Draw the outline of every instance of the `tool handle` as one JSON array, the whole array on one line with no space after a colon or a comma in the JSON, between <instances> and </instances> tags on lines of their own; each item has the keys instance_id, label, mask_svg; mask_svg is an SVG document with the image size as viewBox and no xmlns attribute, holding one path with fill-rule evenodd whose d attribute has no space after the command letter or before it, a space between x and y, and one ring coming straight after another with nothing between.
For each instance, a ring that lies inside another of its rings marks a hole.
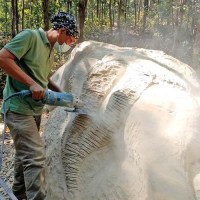
<instances>
[{"instance_id":1,"label":"tool handle","mask_svg":"<svg viewBox=\"0 0 200 200\"><path fill-rule=\"evenodd\" d=\"M27 96L31 95L31 91L29 90L22 90L20 93L20 97L23 98L26 96Z\"/></svg>"}]
</instances>

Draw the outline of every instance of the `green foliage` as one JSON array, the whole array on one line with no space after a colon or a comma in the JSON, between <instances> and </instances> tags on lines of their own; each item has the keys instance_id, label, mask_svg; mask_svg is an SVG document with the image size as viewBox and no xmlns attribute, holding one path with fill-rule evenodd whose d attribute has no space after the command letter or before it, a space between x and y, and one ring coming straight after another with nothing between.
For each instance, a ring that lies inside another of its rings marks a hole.
<instances>
[{"instance_id":1,"label":"green foliage","mask_svg":"<svg viewBox=\"0 0 200 200\"><path fill-rule=\"evenodd\" d=\"M161 14L164 19L165 19L169 17L169 13L171 13L172 9L172 7L171 0L164 0L166 1L161 1L159 5L158 4L158 8L157 12L160 16Z\"/></svg>"},{"instance_id":2,"label":"green foliage","mask_svg":"<svg viewBox=\"0 0 200 200\"><path fill-rule=\"evenodd\" d=\"M110 0L88 0L86 15L85 27L86 27L84 34L87 39L88 35L95 35L95 38L102 34L101 33L109 28L110 24L109 14ZM147 15L146 31L151 31L155 24L165 25L169 25L173 26L176 19L176 13L180 14L181 5L179 0L159 0L161 1L152 0L148 8ZM123 0L120 15L121 27L127 29L143 29L144 0L138 1L140 0ZM42 0L24 0L25 4L24 11L24 28L33 28L44 27L43 14L42 4ZM49 17L60 10L67 11L71 12L77 16L79 2L82 0L49 0ZM0 0L0 19L1 21L0 26L1 34L6 35L11 34L11 0ZM185 1L183 7L184 16L183 17L183 25L188 27L191 26L195 27L195 23L199 12L200 5L199 1ZM112 20L114 20L114 25L116 28L119 12L119 0L111 0L111 10ZM19 29L22 30L22 1L20 0L18 1L19 19ZM72 6L68 9L68 5L70 1ZM180 22L180 17L178 17L178 21ZM100 4L97 7L97 2ZM136 7L136 13L134 12ZM89 34L91 30L92 34ZM99 13L99 16L96 14Z\"/></svg>"},{"instance_id":3,"label":"green foliage","mask_svg":"<svg viewBox=\"0 0 200 200\"><path fill-rule=\"evenodd\" d=\"M98 18L92 21L92 19L88 18L86 18L85 23L85 27L84 34L85 38L95 39L99 40L96 38L101 38L101 34L104 32L106 32L109 28L109 23L108 19L103 20L99 19Z\"/></svg>"}]
</instances>

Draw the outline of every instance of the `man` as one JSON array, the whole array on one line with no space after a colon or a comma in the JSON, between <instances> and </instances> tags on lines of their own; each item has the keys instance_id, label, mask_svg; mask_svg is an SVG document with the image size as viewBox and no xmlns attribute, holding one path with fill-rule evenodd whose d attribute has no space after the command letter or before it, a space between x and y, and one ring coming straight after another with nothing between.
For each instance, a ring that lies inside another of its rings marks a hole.
<instances>
[{"instance_id":1,"label":"man","mask_svg":"<svg viewBox=\"0 0 200 200\"><path fill-rule=\"evenodd\" d=\"M39 134L39 130L43 105L39 100L44 97L44 91L48 88L54 91L60 92L60 89L51 80L48 76L52 66L53 58L53 50L54 46L61 50L63 46L67 46L68 50L70 45L75 42L78 34L75 18L71 14L64 12L60 12L51 18L53 25L51 29L45 32L41 28L38 30L33 30L27 29L21 32L6 45L4 47L0 52L0 67L8 74L7 79L3 94L5 98L16 92L29 89L32 93L32 97L27 97L23 99L19 97L13 97L6 102L6 108L7 124L10 130L13 139L16 152L15 156L14 175L13 192L18 199L39 200L45 200L44 181L44 163L45 157L41 139Z\"/></svg>"}]
</instances>

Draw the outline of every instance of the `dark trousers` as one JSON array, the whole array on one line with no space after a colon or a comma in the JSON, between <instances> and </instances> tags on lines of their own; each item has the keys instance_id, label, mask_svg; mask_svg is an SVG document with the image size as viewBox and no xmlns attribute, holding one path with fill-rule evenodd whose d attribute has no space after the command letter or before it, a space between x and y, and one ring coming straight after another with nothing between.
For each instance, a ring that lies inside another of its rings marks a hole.
<instances>
[{"instance_id":1,"label":"dark trousers","mask_svg":"<svg viewBox=\"0 0 200 200\"><path fill-rule=\"evenodd\" d=\"M45 156L41 138L39 134L39 129L41 120L41 116L27 116L8 111L7 114L7 125L9 128L13 139L16 152L15 155L14 170L14 174L13 193L17 195L25 192L28 200L45 200L44 179L44 166Z\"/></svg>"}]
</instances>

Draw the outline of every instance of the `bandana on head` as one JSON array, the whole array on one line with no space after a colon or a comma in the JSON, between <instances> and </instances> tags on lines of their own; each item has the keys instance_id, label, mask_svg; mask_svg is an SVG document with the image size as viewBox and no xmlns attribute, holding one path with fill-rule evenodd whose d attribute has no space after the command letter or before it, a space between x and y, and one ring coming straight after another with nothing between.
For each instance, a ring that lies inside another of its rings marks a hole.
<instances>
[{"instance_id":1,"label":"bandana on head","mask_svg":"<svg viewBox=\"0 0 200 200\"><path fill-rule=\"evenodd\" d=\"M66 12L60 11L59 13L52 16L50 20L53 24L53 29L57 30L61 28L65 28L66 30L67 35L72 36L77 39L78 39L79 35L79 31L78 33L75 17L71 14Z\"/></svg>"}]
</instances>

